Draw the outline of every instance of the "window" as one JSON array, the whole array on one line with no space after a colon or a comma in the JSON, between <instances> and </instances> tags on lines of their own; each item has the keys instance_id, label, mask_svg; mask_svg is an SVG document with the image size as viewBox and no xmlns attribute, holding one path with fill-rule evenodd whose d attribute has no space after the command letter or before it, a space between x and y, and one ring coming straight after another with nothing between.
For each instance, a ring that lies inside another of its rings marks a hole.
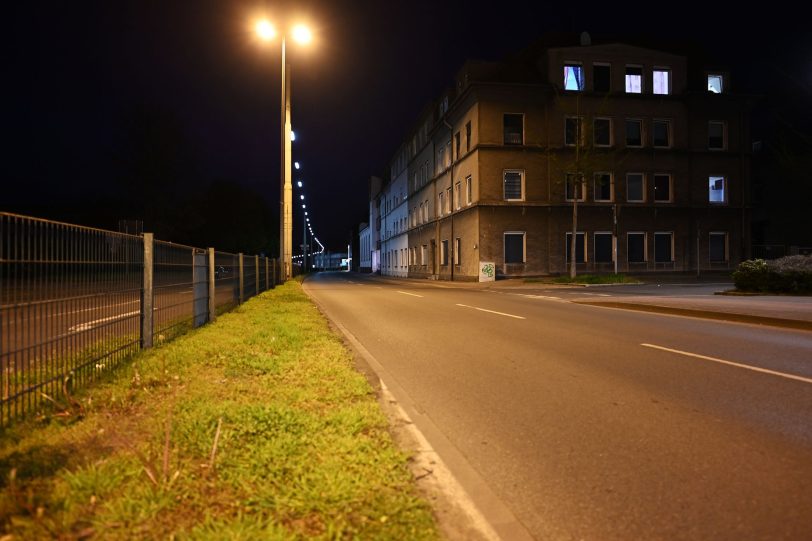
<instances>
[{"instance_id":1,"label":"window","mask_svg":"<svg viewBox=\"0 0 812 541\"><path fill-rule=\"evenodd\" d=\"M583 67L579 64L569 63L564 65L564 89L572 91L582 91L584 88L584 78Z\"/></svg>"},{"instance_id":2,"label":"window","mask_svg":"<svg viewBox=\"0 0 812 541\"><path fill-rule=\"evenodd\" d=\"M503 143L506 145L523 145L523 130L524 114L517 114L507 113L503 115Z\"/></svg>"},{"instance_id":3,"label":"window","mask_svg":"<svg viewBox=\"0 0 812 541\"><path fill-rule=\"evenodd\" d=\"M627 259L629 263L641 263L647 261L646 252L646 233L642 232L629 232L627 235Z\"/></svg>"},{"instance_id":4,"label":"window","mask_svg":"<svg viewBox=\"0 0 812 541\"><path fill-rule=\"evenodd\" d=\"M472 134L471 123L472 122L468 121L465 126L466 132L466 152L470 151L471 145L471 136Z\"/></svg>"},{"instance_id":5,"label":"window","mask_svg":"<svg viewBox=\"0 0 812 541\"><path fill-rule=\"evenodd\" d=\"M584 139L583 118L575 117L567 117L565 120L565 145L571 146L575 146L577 142L582 145L584 144Z\"/></svg>"},{"instance_id":6,"label":"window","mask_svg":"<svg viewBox=\"0 0 812 541\"><path fill-rule=\"evenodd\" d=\"M429 211L429 199L425 200L424 209L424 222L428 222L430 216Z\"/></svg>"},{"instance_id":7,"label":"window","mask_svg":"<svg viewBox=\"0 0 812 541\"><path fill-rule=\"evenodd\" d=\"M525 263L525 232L504 232L504 260L506 264L517 263Z\"/></svg>"},{"instance_id":8,"label":"window","mask_svg":"<svg viewBox=\"0 0 812 541\"><path fill-rule=\"evenodd\" d=\"M456 132L455 136L456 158L459 159L462 153L461 150L461 137L460 132Z\"/></svg>"},{"instance_id":9,"label":"window","mask_svg":"<svg viewBox=\"0 0 812 541\"><path fill-rule=\"evenodd\" d=\"M565 199L568 201L574 201L576 194L578 201L585 201L585 193L586 189L585 180L582 174L570 173L566 173L566 188Z\"/></svg>"},{"instance_id":10,"label":"window","mask_svg":"<svg viewBox=\"0 0 812 541\"><path fill-rule=\"evenodd\" d=\"M718 94L723 92L723 76L720 74L708 74L707 79L707 88L709 92Z\"/></svg>"},{"instance_id":11,"label":"window","mask_svg":"<svg viewBox=\"0 0 812 541\"><path fill-rule=\"evenodd\" d=\"M421 263L419 263L423 266L426 266L428 257L427 258L428 248L426 244L425 244L421 246Z\"/></svg>"},{"instance_id":12,"label":"window","mask_svg":"<svg viewBox=\"0 0 812 541\"><path fill-rule=\"evenodd\" d=\"M709 121L708 126L708 148L712 150L723 150L725 147L725 123L720 121Z\"/></svg>"},{"instance_id":13,"label":"window","mask_svg":"<svg viewBox=\"0 0 812 541\"><path fill-rule=\"evenodd\" d=\"M613 255L613 236L611 232L596 232L594 235L594 261L597 263L610 263L614 260Z\"/></svg>"},{"instance_id":14,"label":"window","mask_svg":"<svg viewBox=\"0 0 812 541\"><path fill-rule=\"evenodd\" d=\"M625 93L642 93L642 67L638 66L626 66L625 75Z\"/></svg>"},{"instance_id":15,"label":"window","mask_svg":"<svg viewBox=\"0 0 812 541\"><path fill-rule=\"evenodd\" d=\"M473 177L470 176L466 177L466 202L469 206L472 202L472 178Z\"/></svg>"},{"instance_id":16,"label":"window","mask_svg":"<svg viewBox=\"0 0 812 541\"><path fill-rule=\"evenodd\" d=\"M671 202L672 198L671 190L672 190L671 176L667 174L654 174L654 202Z\"/></svg>"},{"instance_id":17,"label":"window","mask_svg":"<svg viewBox=\"0 0 812 541\"><path fill-rule=\"evenodd\" d=\"M626 119L625 123L626 139L626 147L642 147L642 120L636 119Z\"/></svg>"},{"instance_id":18,"label":"window","mask_svg":"<svg viewBox=\"0 0 812 541\"><path fill-rule=\"evenodd\" d=\"M709 203L723 204L727 202L726 193L726 181L725 177L719 176L709 176Z\"/></svg>"},{"instance_id":19,"label":"window","mask_svg":"<svg viewBox=\"0 0 812 541\"><path fill-rule=\"evenodd\" d=\"M669 232L655 232L654 237L655 263L664 263L673 262L673 233Z\"/></svg>"},{"instance_id":20,"label":"window","mask_svg":"<svg viewBox=\"0 0 812 541\"><path fill-rule=\"evenodd\" d=\"M444 196L444 192L440 191L438 195L438 216L442 216L443 211L444 207L444 200L443 202Z\"/></svg>"},{"instance_id":21,"label":"window","mask_svg":"<svg viewBox=\"0 0 812 541\"><path fill-rule=\"evenodd\" d=\"M593 144L597 146L607 147L612 145L611 136L611 129L612 123L610 118L595 118L593 121Z\"/></svg>"},{"instance_id":22,"label":"window","mask_svg":"<svg viewBox=\"0 0 812 541\"><path fill-rule=\"evenodd\" d=\"M503 171L503 192L505 200L523 200L524 196L524 172L516 170Z\"/></svg>"},{"instance_id":23,"label":"window","mask_svg":"<svg viewBox=\"0 0 812 541\"><path fill-rule=\"evenodd\" d=\"M447 239L441 241L440 258L440 265L444 266L448 266L448 244L449 244Z\"/></svg>"},{"instance_id":24,"label":"window","mask_svg":"<svg viewBox=\"0 0 812 541\"><path fill-rule=\"evenodd\" d=\"M645 190L644 175L641 173L628 173L626 177L627 191L627 202L645 202Z\"/></svg>"},{"instance_id":25,"label":"window","mask_svg":"<svg viewBox=\"0 0 812 541\"><path fill-rule=\"evenodd\" d=\"M611 202L613 200L614 190L612 174L607 172L599 172L594 174L593 178L594 182L593 191L595 201Z\"/></svg>"},{"instance_id":26,"label":"window","mask_svg":"<svg viewBox=\"0 0 812 541\"><path fill-rule=\"evenodd\" d=\"M654 94L663 95L667 95L671 93L670 88L671 81L670 74L670 70L666 68L655 68L653 71L653 80L652 89Z\"/></svg>"},{"instance_id":27,"label":"window","mask_svg":"<svg viewBox=\"0 0 812 541\"><path fill-rule=\"evenodd\" d=\"M420 203L419 212L419 217L420 223L423 223L424 209L423 203Z\"/></svg>"},{"instance_id":28,"label":"window","mask_svg":"<svg viewBox=\"0 0 812 541\"><path fill-rule=\"evenodd\" d=\"M575 249L576 257L576 263L583 263L586 261L586 257L585 234L582 232L576 232L576 245ZM571 263L571 249L572 233L567 231L566 236L566 261Z\"/></svg>"},{"instance_id":29,"label":"window","mask_svg":"<svg viewBox=\"0 0 812 541\"><path fill-rule=\"evenodd\" d=\"M653 145L656 147L663 147L665 148L670 147L670 121L666 120L655 120L653 122Z\"/></svg>"},{"instance_id":30,"label":"window","mask_svg":"<svg viewBox=\"0 0 812 541\"><path fill-rule=\"evenodd\" d=\"M727 238L727 232L709 232L709 261L712 263L724 263L728 261Z\"/></svg>"},{"instance_id":31,"label":"window","mask_svg":"<svg viewBox=\"0 0 812 541\"><path fill-rule=\"evenodd\" d=\"M455 185L455 190L454 199L455 205L454 205L457 210L459 210L461 206L461 182L457 181Z\"/></svg>"},{"instance_id":32,"label":"window","mask_svg":"<svg viewBox=\"0 0 812 541\"><path fill-rule=\"evenodd\" d=\"M609 92L611 88L611 70L610 65L600 64L595 64L593 67L593 90L596 92Z\"/></svg>"},{"instance_id":33,"label":"window","mask_svg":"<svg viewBox=\"0 0 812 541\"><path fill-rule=\"evenodd\" d=\"M461 257L461 238L457 237L454 242L453 257L454 265L460 265Z\"/></svg>"}]
</instances>

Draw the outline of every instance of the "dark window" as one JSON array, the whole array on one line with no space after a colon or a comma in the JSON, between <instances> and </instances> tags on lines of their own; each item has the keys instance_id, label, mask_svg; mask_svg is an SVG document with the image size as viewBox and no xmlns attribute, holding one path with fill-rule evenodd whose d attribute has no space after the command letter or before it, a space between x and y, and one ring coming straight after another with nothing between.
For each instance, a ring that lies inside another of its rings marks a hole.
<instances>
[{"instance_id":1,"label":"dark window","mask_svg":"<svg viewBox=\"0 0 812 541\"><path fill-rule=\"evenodd\" d=\"M627 236L627 256L628 262L633 263L646 262L645 251L645 233L629 233Z\"/></svg>"},{"instance_id":2,"label":"dark window","mask_svg":"<svg viewBox=\"0 0 812 541\"><path fill-rule=\"evenodd\" d=\"M671 179L670 175L654 175L654 200L660 202L667 202L671 201Z\"/></svg>"},{"instance_id":3,"label":"dark window","mask_svg":"<svg viewBox=\"0 0 812 541\"><path fill-rule=\"evenodd\" d=\"M595 262L602 263L612 262L613 260L612 254L613 250L612 233L594 233L594 244Z\"/></svg>"},{"instance_id":4,"label":"dark window","mask_svg":"<svg viewBox=\"0 0 812 541\"><path fill-rule=\"evenodd\" d=\"M724 123L712 121L708 123L708 145L709 149L719 150L724 149Z\"/></svg>"},{"instance_id":5,"label":"dark window","mask_svg":"<svg viewBox=\"0 0 812 541\"><path fill-rule=\"evenodd\" d=\"M670 147L670 122L665 120L653 120L653 145L656 147Z\"/></svg>"},{"instance_id":6,"label":"dark window","mask_svg":"<svg viewBox=\"0 0 812 541\"><path fill-rule=\"evenodd\" d=\"M599 146L611 146L611 119L599 118L594 120L593 137L594 135L594 145Z\"/></svg>"},{"instance_id":7,"label":"dark window","mask_svg":"<svg viewBox=\"0 0 812 541\"><path fill-rule=\"evenodd\" d=\"M440 264L444 266L448 264L448 244L449 246L448 240L441 240Z\"/></svg>"},{"instance_id":8,"label":"dark window","mask_svg":"<svg viewBox=\"0 0 812 541\"><path fill-rule=\"evenodd\" d=\"M524 233L505 233L504 237L505 257L505 263L524 263L525 259L524 254Z\"/></svg>"},{"instance_id":9,"label":"dark window","mask_svg":"<svg viewBox=\"0 0 812 541\"><path fill-rule=\"evenodd\" d=\"M461 136L459 131L455 135L456 157L458 160L462 154L461 147Z\"/></svg>"},{"instance_id":10,"label":"dark window","mask_svg":"<svg viewBox=\"0 0 812 541\"><path fill-rule=\"evenodd\" d=\"M631 120L627 119L625 123L626 129L626 146L633 146L637 147L642 146L642 120Z\"/></svg>"},{"instance_id":11,"label":"dark window","mask_svg":"<svg viewBox=\"0 0 812 541\"><path fill-rule=\"evenodd\" d=\"M655 233L655 240L654 244L655 254L655 262L659 263L672 262L673 260L672 245L672 233Z\"/></svg>"},{"instance_id":12,"label":"dark window","mask_svg":"<svg viewBox=\"0 0 812 541\"><path fill-rule=\"evenodd\" d=\"M504 200L522 200L522 173L518 171L504 171Z\"/></svg>"},{"instance_id":13,"label":"dark window","mask_svg":"<svg viewBox=\"0 0 812 541\"><path fill-rule=\"evenodd\" d=\"M455 238L454 247L453 259L455 265L460 265L461 257L461 238L457 237L459 238Z\"/></svg>"},{"instance_id":14,"label":"dark window","mask_svg":"<svg viewBox=\"0 0 812 541\"><path fill-rule=\"evenodd\" d=\"M644 178L643 174L637 173L627 174L627 201L632 202L640 202L644 201Z\"/></svg>"},{"instance_id":15,"label":"dark window","mask_svg":"<svg viewBox=\"0 0 812 541\"><path fill-rule=\"evenodd\" d=\"M594 197L595 201L612 201L613 192L612 179L612 175L609 173L594 173Z\"/></svg>"},{"instance_id":16,"label":"dark window","mask_svg":"<svg viewBox=\"0 0 812 541\"><path fill-rule=\"evenodd\" d=\"M504 144L507 145L519 145L523 144L523 114L504 114L503 118Z\"/></svg>"},{"instance_id":17,"label":"dark window","mask_svg":"<svg viewBox=\"0 0 812 541\"><path fill-rule=\"evenodd\" d=\"M579 122L580 119L576 117L567 117L565 123L565 144L571 146L575 146L578 140L583 145L583 134L582 121Z\"/></svg>"},{"instance_id":18,"label":"dark window","mask_svg":"<svg viewBox=\"0 0 812 541\"><path fill-rule=\"evenodd\" d=\"M571 201L575 199L574 194L576 194L579 201L583 201L585 197L585 181L583 175L572 173L567 173L566 178L566 189L565 198Z\"/></svg>"},{"instance_id":19,"label":"dark window","mask_svg":"<svg viewBox=\"0 0 812 541\"><path fill-rule=\"evenodd\" d=\"M597 92L609 92L611 87L610 80L611 68L607 65L593 65L593 89Z\"/></svg>"},{"instance_id":20,"label":"dark window","mask_svg":"<svg viewBox=\"0 0 812 541\"><path fill-rule=\"evenodd\" d=\"M709 237L709 257L711 262L727 262L726 238L728 236L723 232L712 232Z\"/></svg>"},{"instance_id":21,"label":"dark window","mask_svg":"<svg viewBox=\"0 0 812 541\"><path fill-rule=\"evenodd\" d=\"M466 123L466 151L470 151L471 143L471 133L472 135L471 127L471 123L470 121Z\"/></svg>"},{"instance_id":22,"label":"dark window","mask_svg":"<svg viewBox=\"0 0 812 541\"><path fill-rule=\"evenodd\" d=\"M576 235L576 263L583 263L585 260L585 234L579 231ZM572 236L571 232L566 234L566 261L571 263L571 242Z\"/></svg>"}]
</instances>

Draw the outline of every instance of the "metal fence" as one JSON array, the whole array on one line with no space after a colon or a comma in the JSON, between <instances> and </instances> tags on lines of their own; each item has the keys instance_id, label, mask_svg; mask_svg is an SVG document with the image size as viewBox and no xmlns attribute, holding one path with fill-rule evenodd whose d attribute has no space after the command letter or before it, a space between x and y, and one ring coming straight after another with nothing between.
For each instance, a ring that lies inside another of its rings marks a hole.
<instances>
[{"instance_id":1,"label":"metal fence","mask_svg":"<svg viewBox=\"0 0 812 541\"><path fill-rule=\"evenodd\" d=\"M46 403L63 403L70 398L71 390L82 387L117 367L138 350L169 339L189 329L201 325L278 282L278 261L263 257L228 253L154 240L151 233L136 236L0 212L0 428L16 418L39 409Z\"/></svg>"}]
</instances>

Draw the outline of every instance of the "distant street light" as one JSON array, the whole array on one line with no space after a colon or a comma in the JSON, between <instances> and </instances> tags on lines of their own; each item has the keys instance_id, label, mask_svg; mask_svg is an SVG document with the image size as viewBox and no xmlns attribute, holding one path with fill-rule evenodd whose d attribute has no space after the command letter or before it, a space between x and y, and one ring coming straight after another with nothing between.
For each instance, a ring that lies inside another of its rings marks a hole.
<instances>
[{"instance_id":1,"label":"distant street light","mask_svg":"<svg viewBox=\"0 0 812 541\"><path fill-rule=\"evenodd\" d=\"M291 142L296 138L291 128L290 79L290 68L286 60L286 35L282 32L281 47L281 135L280 224L280 258L282 262L282 277L286 280L291 278L292 274L292 192L291 169ZM279 35L274 26L268 21L263 19L256 22L255 31L259 38L265 41L271 41ZM305 44L312 41L312 35L308 29L302 25L296 25L291 30L291 37L300 44Z\"/></svg>"}]
</instances>

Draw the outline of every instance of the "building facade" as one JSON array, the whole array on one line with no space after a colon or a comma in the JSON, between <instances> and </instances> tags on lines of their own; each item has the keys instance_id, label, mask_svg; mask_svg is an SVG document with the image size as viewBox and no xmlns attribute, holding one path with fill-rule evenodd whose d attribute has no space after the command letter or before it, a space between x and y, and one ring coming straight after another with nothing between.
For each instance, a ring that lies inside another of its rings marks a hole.
<instances>
[{"instance_id":1,"label":"building facade","mask_svg":"<svg viewBox=\"0 0 812 541\"><path fill-rule=\"evenodd\" d=\"M621 44L548 47L505 64L468 62L458 74L453 86L423 113L393 160L399 164L387 200L406 190L406 235L407 269L398 254L396 274L439 279L477 280L482 262L494 263L499 276L528 276L566 273L573 256L579 273L627 272L631 273L730 270L748 256L750 156L748 99L734 95L727 72L692 68L684 56ZM403 249L400 237L397 246L387 245L390 252ZM576 226L574 253L571 246L574 222ZM391 223L401 224L401 213Z\"/></svg>"}]
</instances>

